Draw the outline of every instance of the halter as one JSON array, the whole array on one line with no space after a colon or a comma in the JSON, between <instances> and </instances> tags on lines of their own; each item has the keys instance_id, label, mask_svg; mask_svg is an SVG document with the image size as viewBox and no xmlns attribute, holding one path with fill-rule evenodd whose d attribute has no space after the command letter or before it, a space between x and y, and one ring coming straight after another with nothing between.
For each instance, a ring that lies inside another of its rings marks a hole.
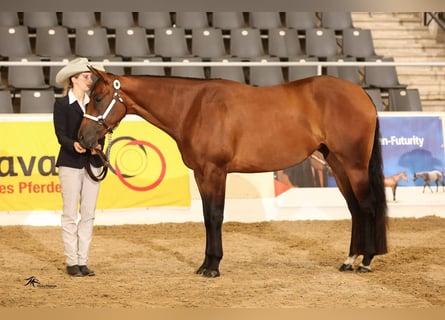
<instances>
[{"instance_id":1,"label":"halter","mask_svg":"<svg viewBox=\"0 0 445 320\"><path fill-rule=\"evenodd\" d=\"M102 171L98 177L94 175L91 169L91 154L88 155L87 163L85 167L87 172L92 179L97 182L102 181L106 177L108 169L110 165L109 161L110 149L112 138L112 134L113 130L105 124L105 120L117 101L117 100L123 104L126 108L126 106L122 98L117 91L120 89L120 82L117 78L113 82L114 91L113 98L106 109L103 114L97 117L84 113L83 117L87 118L96 122L99 124L104 126L108 134L108 147L105 155L100 149L96 149L97 154L101 159L104 163Z\"/></svg>"},{"instance_id":2,"label":"halter","mask_svg":"<svg viewBox=\"0 0 445 320\"><path fill-rule=\"evenodd\" d=\"M120 88L120 81L116 78L113 82L114 91L113 95L113 99L110 102L108 106L102 115L100 115L97 117L84 113L83 117L87 118L96 122L99 124L104 126L107 131L107 132L112 133L112 129L106 125L105 120L117 101L117 100L123 104L125 105L123 100L121 96L119 95L118 91Z\"/></svg>"}]
</instances>

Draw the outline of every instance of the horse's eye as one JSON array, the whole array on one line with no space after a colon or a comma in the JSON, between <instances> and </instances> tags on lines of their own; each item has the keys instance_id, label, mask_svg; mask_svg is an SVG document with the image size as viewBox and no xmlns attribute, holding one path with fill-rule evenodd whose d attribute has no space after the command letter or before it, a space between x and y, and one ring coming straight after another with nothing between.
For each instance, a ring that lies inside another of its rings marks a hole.
<instances>
[{"instance_id":1,"label":"horse's eye","mask_svg":"<svg viewBox=\"0 0 445 320\"><path fill-rule=\"evenodd\" d=\"M94 99L95 103L99 103L102 99L103 98L99 96L95 96Z\"/></svg>"}]
</instances>

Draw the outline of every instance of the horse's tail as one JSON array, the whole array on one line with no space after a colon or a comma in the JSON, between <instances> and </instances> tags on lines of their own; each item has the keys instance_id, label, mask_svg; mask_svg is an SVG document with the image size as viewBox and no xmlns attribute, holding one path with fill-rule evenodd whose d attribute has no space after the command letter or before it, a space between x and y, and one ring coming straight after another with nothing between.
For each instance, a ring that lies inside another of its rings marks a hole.
<instances>
[{"instance_id":1,"label":"horse's tail","mask_svg":"<svg viewBox=\"0 0 445 320\"><path fill-rule=\"evenodd\" d=\"M387 204L384 183L384 181L382 151L380 141L380 126L378 117L376 117L376 125L372 152L369 164L369 179L371 196L374 202L375 228L375 244L376 254L383 254L387 252Z\"/></svg>"}]
</instances>

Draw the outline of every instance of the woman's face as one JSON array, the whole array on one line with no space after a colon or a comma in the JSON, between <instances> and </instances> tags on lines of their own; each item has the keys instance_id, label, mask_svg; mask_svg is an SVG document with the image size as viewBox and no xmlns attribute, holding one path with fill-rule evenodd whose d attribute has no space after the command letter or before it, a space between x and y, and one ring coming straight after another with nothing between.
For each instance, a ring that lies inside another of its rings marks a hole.
<instances>
[{"instance_id":1,"label":"woman's face","mask_svg":"<svg viewBox=\"0 0 445 320\"><path fill-rule=\"evenodd\" d=\"M71 78L73 86L73 88L76 88L81 90L85 92L89 91L93 83L93 76L91 72L84 72L76 75Z\"/></svg>"}]
</instances>

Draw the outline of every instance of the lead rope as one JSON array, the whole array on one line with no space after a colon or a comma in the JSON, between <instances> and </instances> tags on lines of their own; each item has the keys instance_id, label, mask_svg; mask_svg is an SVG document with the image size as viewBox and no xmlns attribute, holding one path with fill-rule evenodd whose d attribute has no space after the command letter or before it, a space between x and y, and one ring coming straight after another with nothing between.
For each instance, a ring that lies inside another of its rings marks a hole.
<instances>
[{"instance_id":1,"label":"lead rope","mask_svg":"<svg viewBox=\"0 0 445 320\"><path fill-rule=\"evenodd\" d=\"M91 167L91 157L92 159L91 153L88 154L87 161L85 165L85 168L88 174L94 182L99 182L103 180L104 180L107 174L109 166L110 166L109 159L111 149L112 139L112 132L110 131L107 136L108 138L108 145L105 154L104 154L102 150L98 149L95 149L97 153L97 154L101 159L103 163L102 170L98 176L97 176L92 172Z\"/></svg>"}]
</instances>

